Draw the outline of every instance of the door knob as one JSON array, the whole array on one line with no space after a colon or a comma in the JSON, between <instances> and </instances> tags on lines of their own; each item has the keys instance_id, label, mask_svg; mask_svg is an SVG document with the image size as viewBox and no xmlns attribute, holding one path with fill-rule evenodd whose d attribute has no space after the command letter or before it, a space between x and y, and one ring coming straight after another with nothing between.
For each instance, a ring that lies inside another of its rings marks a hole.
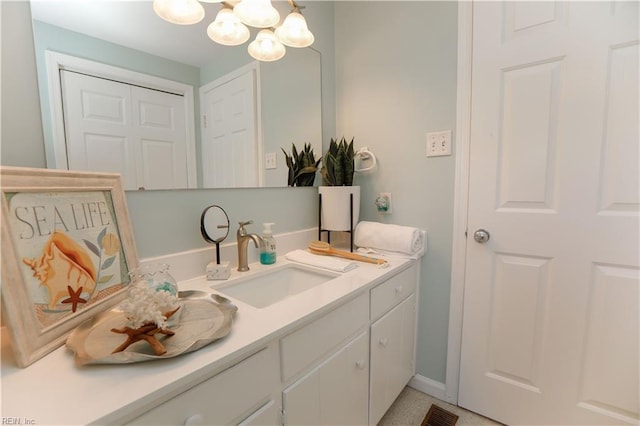
<instances>
[{"instance_id":1,"label":"door knob","mask_svg":"<svg viewBox=\"0 0 640 426\"><path fill-rule=\"evenodd\" d=\"M490 240L490 236L489 232L483 229L479 229L474 232L474 240L479 243L485 243Z\"/></svg>"}]
</instances>

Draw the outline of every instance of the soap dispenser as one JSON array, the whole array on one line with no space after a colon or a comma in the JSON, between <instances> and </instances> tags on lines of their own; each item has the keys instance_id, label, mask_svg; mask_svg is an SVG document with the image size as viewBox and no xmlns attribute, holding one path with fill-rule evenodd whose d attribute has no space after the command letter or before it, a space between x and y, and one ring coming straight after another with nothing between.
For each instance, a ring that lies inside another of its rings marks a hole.
<instances>
[{"instance_id":1,"label":"soap dispenser","mask_svg":"<svg viewBox=\"0 0 640 426\"><path fill-rule=\"evenodd\" d=\"M275 223L264 223L262 238L264 242L264 246L261 251L260 256L260 263L266 265L272 264L276 262L276 243L271 228Z\"/></svg>"}]
</instances>

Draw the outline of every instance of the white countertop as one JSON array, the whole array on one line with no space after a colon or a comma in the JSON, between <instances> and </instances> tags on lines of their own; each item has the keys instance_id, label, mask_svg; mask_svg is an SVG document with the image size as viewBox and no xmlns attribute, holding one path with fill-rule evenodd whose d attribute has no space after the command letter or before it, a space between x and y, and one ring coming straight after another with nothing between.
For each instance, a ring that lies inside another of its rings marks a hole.
<instances>
[{"instance_id":1,"label":"white countertop","mask_svg":"<svg viewBox=\"0 0 640 426\"><path fill-rule=\"evenodd\" d=\"M300 325L304 321L318 316L374 286L415 261L401 259L389 259L390 267L382 269L375 265L358 262L357 268L304 292L262 309L258 309L233 299L238 308L231 334L197 351L174 358L132 364L75 366L73 352L63 346L23 370L15 365L10 347L6 347L3 338L1 382L1 417L21 419L21 424L52 425L69 425L129 421L161 402L167 400L185 390L189 384L199 382L228 367ZM201 290L218 293L212 286L226 285L229 281L207 281L204 276L179 282L179 290ZM278 268L290 262L280 256L275 265L250 264L251 271L241 273L233 270L230 281L269 269Z\"/></svg>"}]
</instances>

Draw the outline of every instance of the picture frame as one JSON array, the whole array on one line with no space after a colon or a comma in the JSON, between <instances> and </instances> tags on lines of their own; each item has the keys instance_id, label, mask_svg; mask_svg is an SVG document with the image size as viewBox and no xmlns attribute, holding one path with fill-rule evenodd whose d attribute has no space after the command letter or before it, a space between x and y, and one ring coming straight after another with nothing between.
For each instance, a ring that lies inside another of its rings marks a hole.
<instances>
[{"instance_id":1,"label":"picture frame","mask_svg":"<svg viewBox=\"0 0 640 426\"><path fill-rule=\"evenodd\" d=\"M139 265L120 174L12 167L0 167L1 215L1 292L3 325L7 326L16 363L20 367L26 367L63 344L73 329L95 315L113 307L125 298L130 279L128 273Z\"/></svg>"}]
</instances>

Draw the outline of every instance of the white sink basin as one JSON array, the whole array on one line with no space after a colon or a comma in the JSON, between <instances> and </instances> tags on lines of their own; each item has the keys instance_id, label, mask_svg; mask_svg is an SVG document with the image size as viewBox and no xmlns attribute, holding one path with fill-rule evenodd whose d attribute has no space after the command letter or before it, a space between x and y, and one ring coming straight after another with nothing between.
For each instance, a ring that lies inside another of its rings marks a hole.
<instances>
[{"instance_id":1,"label":"white sink basin","mask_svg":"<svg viewBox=\"0 0 640 426\"><path fill-rule=\"evenodd\" d=\"M217 285L213 288L221 293L258 308L263 308L310 289L326 282L338 276L338 273L307 268L299 265L289 264L270 271L266 271L244 278L239 278L221 286Z\"/></svg>"}]
</instances>

